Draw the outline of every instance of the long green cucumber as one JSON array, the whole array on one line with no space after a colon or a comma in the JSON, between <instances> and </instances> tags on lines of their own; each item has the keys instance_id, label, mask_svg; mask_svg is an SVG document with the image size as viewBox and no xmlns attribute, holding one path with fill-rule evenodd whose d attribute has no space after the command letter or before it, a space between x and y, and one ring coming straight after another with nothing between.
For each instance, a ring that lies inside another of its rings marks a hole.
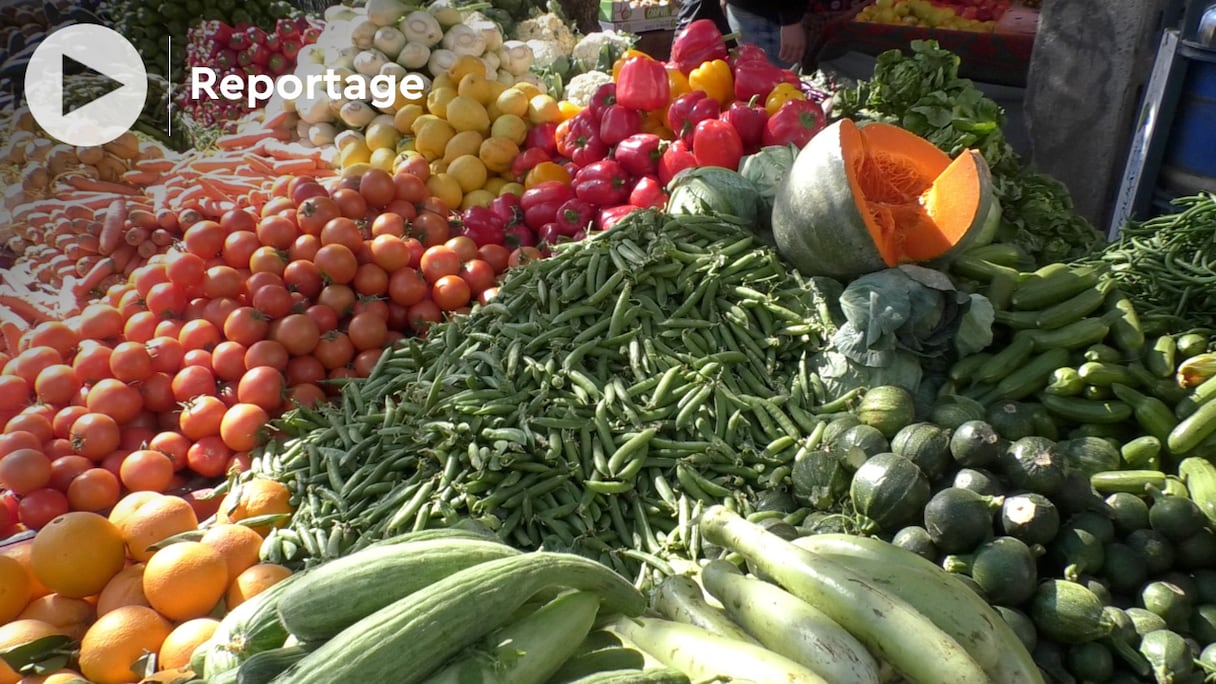
<instances>
[{"instance_id":1,"label":"long green cucumber","mask_svg":"<svg viewBox=\"0 0 1216 684\"><path fill-rule=\"evenodd\" d=\"M1111 389L1119 399L1132 406L1136 420L1148 434L1158 439L1163 446L1167 443L1170 432L1176 427L1178 422L1173 412L1164 402L1156 397L1139 392L1124 384L1114 384Z\"/></svg>"},{"instance_id":2,"label":"long green cucumber","mask_svg":"<svg viewBox=\"0 0 1216 684\"><path fill-rule=\"evenodd\" d=\"M974 381L981 383L996 383L1022 366L1030 357L1034 350L1034 343L1031 337L1025 334L1016 334L1005 348L998 352L973 375Z\"/></svg>"},{"instance_id":3,"label":"long green cucumber","mask_svg":"<svg viewBox=\"0 0 1216 684\"><path fill-rule=\"evenodd\" d=\"M619 617L604 627L616 632L666 666L682 672L694 681L729 681L780 682L784 684L831 684L812 671L793 661L760 646L717 635L694 626L658 618L643 617L637 618Z\"/></svg>"},{"instance_id":4,"label":"long green cucumber","mask_svg":"<svg viewBox=\"0 0 1216 684\"><path fill-rule=\"evenodd\" d=\"M287 629L305 643L318 643L329 639L366 616L457 571L488 561L516 555L520 552L500 542L469 538L438 538L371 547L328 562L311 571L308 578L292 587L280 601L279 613ZM333 587L342 587L340 600L334 600Z\"/></svg>"},{"instance_id":5,"label":"long green cucumber","mask_svg":"<svg viewBox=\"0 0 1216 684\"><path fill-rule=\"evenodd\" d=\"M641 652L633 648L622 646L616 646L577 654L567 660L545 684L567 684L599 672L626 670L642 670L646 663L646 656Z\"/></svg>"},{"instance_id":6,"label":"long green cucumber","mask_svg":"<svg viewBox=\"0 0 1216 684\"><path fill-rule=\"evenodd\" d=\"M643 671L627 669L595 673L572 681L568 684L691 684L688 676L674 669L665 668L664 669Z\"/></svg>"},{"instance_id":7,"label":"long green cucumber","mask_svg":"<svg viewBox=\"0 0 1216 684\"><path fill-rule=\"evenodd\" d=\"M575 592L564 593L522 619L505 626L491 635L483 646L455 660L442 670L426 680L427 684L544 684L579 647L581 642L591 630L599 608L599 597L592 592Z\"/></svg>"},{"instance_id":8,"label":"long green cucumber","mask_svg":"<svg viewBox=\"0 0 1216 684\"><path fill-rule=\"evenodd\" d=\"M1038 310L1060 301L1070 298L1098 284L1103 269L1099 267L1090 267L1083 269L1050 269L1046 267L1029 276L1014 293L1012 303L1015 308L1026 310Z\"/></svg>"},{"instance_id":9,"label":"long green cucumber","mask_svg":"<svg viewBox=\"0 0 1216 684\"><path fill-rule=\"evenodd\" d=\"M294 574L275 584L244 602L225 615L208 641L198 648L195 655L201 662L202 669L195 671L210 678L229 671L235 672L239 665L255 653L281 647L289 634L278 613L282 598L294 586L310 573L304 572Z\"/></svg>"},{"instance_id":10,"label":"long green cucumber","mask_svg":"<svg viewBox=\"0 0 1216 684\"><path fill-rule=\"evenodd\" d=\"M1184 454L1194 449L1210 436L1216 433L1216 402L1209 401L1179 422L1171 431L1167 440L1167 445L1171 452L1178 455Z\"/></svg>"},{"instance_id":11,"label":"long green cucumber","mask_svg":"<svg viewBox=\"0 0 1216 684\"><path fill-rule=\"evenodd\" d=\"M711 605L706 601L701 588L692 578L682 575L672 575L662 581L656 591L652 601L653 606L658 613L667 619L699 627L715 634L758 645L760 643L731 620L722 610Z\"/></svg>"},{"instance_id":12,"label":"long green cucumber","mask_svg":"<svg viewBox=\"0 0 1216 684\"><path fill-rule=\"evenodd\" d=\"M275 681L281 684L329 684L333 681L419 683L453 656L502 625L508 616L539 591L552 587L563 587L599 593L607 610L635 616L646 608L646 598L629 582L600 563L573 554L536 552L492 560L460 570L367 616L323 644Z\"/></svg>"},{"instance_id":13,"label":"long green cucumber","mask_svg":"<svg viewBox=\"0 0 1216 684\"><path fill-rule=\"evenodd\" d=\"M707 590L723 604L729 616L758 638L765 647L807 667L834 684L879 684L879 665L861 642L846 630L817 609L775 585L764 581L745 577L736 566L726 561L714 560L702 568L702 578Z\"/></svg>"},{"instance_id":14,"label":"long green cucumber","mask_svg":"<svg viewBox=\"0 0 1216 684\"><path fill-rule=\"evenodd\" d=\"M1182 460L1178 466L1178 472L1189 492L1191 500L1200 507L1211 524L1216 525L1216 466L1206 459L1199 457L1189 457Z\"/></svg>"},{"instance_id":15,"label":"long green cucumber","mask_svg":"<svg viewBox=\"0 0 1216 684\"><path fill-rule=\"evenodd\" d=\"M969 684L988 681L988 675L960 644L902 598L866 579L846 566L795 546L721 506L713 506L703 514L699 525L704 539L745 556L755 567L780 584L792 594L818 608L863 642L878 656L886 660L912 684Z\"/></svg>"},{"instance_id":16,"label":"long green cucumber","mask_svg":"<svg viewBox=\"0 0 1216 684\"><path fill-rule=\"evenodd\" d=\"M947 573L935 564L915 554L877 539L838 534L826 534L800 538L794 542L797 546L847 566L870 581L899 596L931 620L941 629L963 643L976 661L982 665L993 682L1042 684L1043 680L1029 652L1025 649L1005 620L983 599L956 577Z\"/></svg>"}]
</instances>

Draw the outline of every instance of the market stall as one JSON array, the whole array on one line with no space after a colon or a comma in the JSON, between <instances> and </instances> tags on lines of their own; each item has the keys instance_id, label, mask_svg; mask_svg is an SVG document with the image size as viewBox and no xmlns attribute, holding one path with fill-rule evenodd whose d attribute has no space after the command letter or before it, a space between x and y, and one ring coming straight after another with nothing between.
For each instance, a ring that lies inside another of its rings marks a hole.
<instances>
[{"instance_id":1,"label":"market stall","mask_svg":"<svg viewBox=\"0 0 1216 684\"><path fill-rule=\"evenodd\" d=\"M773 67L753 46L729 50L713 25L693 24L656 60L626 32L575 34L564 15L506 1L475 8L372 0L308 15L269 3L249 17L180 18L186 62L250 76L342 75L345 89L228 101L173 98L182 137L161 136L154 120L99 147L73 147L48 138L25 109L10 107L0 128L8 265L0 287L0 682L453 682L566 683L719 681L873 683L1199 682L1216 669L1216 365L1213 278L1216 197L1180 198L1181 211L1128 226L1112 244L1077 215L1062 184L1027 167L1001 131L1001 110L962 75L964 59L931 40L882 54L872 78L844 86ZM372 92L373 76L424 82L420 91ZM16 19L33 35L54 23L30 9ZM158 9L126 7L128 21Z\"/></svg>"}]
</instances>

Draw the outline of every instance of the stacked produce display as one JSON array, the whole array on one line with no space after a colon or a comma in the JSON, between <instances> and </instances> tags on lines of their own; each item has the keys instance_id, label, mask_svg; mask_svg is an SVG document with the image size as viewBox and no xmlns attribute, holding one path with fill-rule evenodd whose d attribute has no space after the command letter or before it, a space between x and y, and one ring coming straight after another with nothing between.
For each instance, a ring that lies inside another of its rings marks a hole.
<instances>
[{"instance_id":1,"label":"stacked produce display","mask_svg":"<svg viewBox=\"0 0 1216 684\"><path fill-rule=\"evenodd\" d=\"M258 74L420 75L421 96L203 103L177 98L196 147L179 152L152 135L128 134L95 149L56 143L19 109L6 119L2 141L8 265L0 283L0 531L0 682L709 682L1203 682L1216 667L1216 329L1210 291L1216 198L1183 198L1176 213L1129 226L1109 245L1073 211L1063 185L1026 168L1002 137L1003 112L958 74L958 58L928 42L881 56L873 79L847 86L813 85L747 45L731 51L709 21L678 34L667 62L641 54L623 34L573 35L562 15L514 3L409 5L379 0L296 19L287 8L127 4L109 9L120 26L157 14L191 37L188 63Z\"/></svg>"}]
</instances>

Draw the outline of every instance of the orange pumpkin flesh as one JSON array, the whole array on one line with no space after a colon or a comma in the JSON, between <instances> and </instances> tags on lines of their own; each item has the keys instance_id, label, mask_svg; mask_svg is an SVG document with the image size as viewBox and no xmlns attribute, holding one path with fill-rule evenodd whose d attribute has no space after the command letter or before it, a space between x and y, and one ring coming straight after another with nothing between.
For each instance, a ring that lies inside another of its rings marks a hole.
<instances>
[{"instance_id":1,"label":"orange pumpkin flesh","mask_svg":"<svg viewBox=\"0 0 1216 684\"><path fill-rule=\"evenodd\" d=\"M973 151L965 152L952 162L948 156L927 140L892 125L873 123L859 128L850 121L841 121L840 140L849 184L876 249L887 266L935 259L946 253L963 239L974 224L981 201L982 174L986 173L982 159Z\"/></svg>"}]
</instances>

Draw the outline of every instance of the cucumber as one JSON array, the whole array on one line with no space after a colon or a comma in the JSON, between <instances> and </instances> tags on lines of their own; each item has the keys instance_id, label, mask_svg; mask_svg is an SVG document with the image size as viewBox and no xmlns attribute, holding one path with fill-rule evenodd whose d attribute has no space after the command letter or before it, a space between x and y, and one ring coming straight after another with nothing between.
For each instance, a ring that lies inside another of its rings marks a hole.
<instances>
[{"instance_id":1,"label":"cucumber","mask_svg":"<svg viewBox=\"0 0 1216 684\"><path fill-rule=\"evenodd\" d=\"M1026 310L1038 310L1092 288L1098 285L1102 269L1098 267L1088 267L1081 269L1066 268L1047 271L1041 269L1022 282L1014 293L1011 302L1015 308Z\"/></svg>"},{"instance_id":2,"label":"cucumber","mask_svg":"<svg viewBox=\"0 0 1216 684\"><path fill-rule=\"evenodd\" d=\"M1050 496L1061 489L1064 479L1065 473L1063 460L1057 452L1055 443L1045 438L1037 437L1025 437L1013 443L1000 459L1001 468L1007 479L1016 487Z\"/></svg>"},{"instance_id":3,"label":"cucumber","mask_svg":"<svg viewBox=\"0 0 1216 684\"><path fill-rule=\"evenodd\" d=\"M569 681L568 684L690 684L690 679L683 673L670 668L663 668L654 670L639 671L630 669L600 672Z\"/></svg>"},{"instance_id":4,"label":"cucumber","mask_svg":"<svg viewBox=\"0 0 1216 684\"><path fill-rule=\"evenodd\" d=\"M829 684L826 680L799 664L764 648L713 634L705 630L689 625L651 617L622 618L606 623L605 628L614 631L640 647L664 665L681 672L694 681L706 681L718 679L749 679L756 681L787 682L791 684Z\"/></svg>"},{"instance_id":5,"label":"cucumber","mask_svg":"<svg viewBox=\"0 0 1216 684\"><path fill-rule=\"evenodd\" d=\"M838 450L847 450L853 447L857 447L863 451L867 458L890 451L890 445L888 439L875 427L863 424L859 424L847 429L835 440L834 445Z\"/></svg>"},{"instance_id":6,"label":"cucumber","mask_svg":"<svg viewBox=\"0 0 1216 684\"><path fill-rule=\"evenodd\" d=\"M308 652L306 648L301 645L281 647L253 654L237 668L237 684L268 684L291 666L303 658Z\"/></svg>"},{"instance_id":7,"label":"cucumber","mask_svg":"<svg viewBox=\"0 0 1216 684\"><path fill-rule=\"evenodd\" d=\"M1149 527L1148 506L1140 496L1126 492L1117 492L1107 497L1106 502L1111 508L1115 515L1113 521L1117 529L1124 534Z\"/></svg>"},{"instance_id":8,"label":"cucumber","mask_svg":"<svg viewBox=\"0 0 1216 684\"><path fill-rule=\"evenodd\" d=\"M1172 378L1175 372L1176 365L1176 339L1168 334L1156 338L1151 346L1145 349L1144 356L1144 365L1149 372L1158 378Z\"/></svg>"},{"instance_id":9,"label":"cucumber","mask_svg":"<svg viewBox=\"0 0 1216 684\"><path fill-rule=\"evenodd\" d=\"M1031 619L1023 612L1017 609L1006 606L994 606L997 612L1009 626L1027 651L1033 651L1038 641L1037 631Z\"/></svg>"},{"instance_id":10,"label":"cucumber","mask_svg":"<svg viewBox=\"0 0 1216 684\"><path fill-rule=\"evenodd\" d=\"M989 407L985 417L987 421L1000 436L1010 441L1037 434L1037 426L1031 405L1015 401L999 401Z\"/></svg>"},{"instance_id":11,"label":"cucumber","mask_svg":"<svg viewBox=\"0 0 1216 684\"><path fill-rule=\"evenodd\" d=\"M1108 682L1114 673L1114 659L1109 649L1097 641L1074 645L1068 650L1066 661L1070 672L1084 682Z\"/></svg>"},{"instance_id":12,"label":"cucumber","mask_svg":"<svg viewBox=\"0 0 1216 684\"><path fill-rule=\"evenodd\" d=\"M890 542L895 546L913 553L932 562L936 562L940 552L929 533L923 526L908 526L896 533Z\"/></svg>"},{"instance_id":13,"label":"cucumber","mask_svg":"<svg viewBox=\"0 0 1216 684\"><path fill-rule=\"evenodd\" d=\"M664 579L659 585L652 600L653 607L664 618L698 627L717 635L756 645L760 644L756 639L749 635L722 610L709 604L705 599L700 585L690 577L679 575L673 575Z\"/></svg>"},{"instance_id":14,"label":"cucumber","mask_svg":"<svg viewBox=\"0 0 1216 684\"><path fill-rule=\"evenodd\" d=\"M1062 457L1064 465L1069 471L1083 473L1087 478L1096 473L1117 470L1121 467L1120 452L1107 440L1095 437L1081 437L1074 439L1065 440L1056 443L1056 451Z\"/></svg>"},{"instance_id":15,"label":"cucumber","mask_svg":"<svg viewBox=\"0 0 1216 684\"><path fill-rule=\"evenodd\" d=\"M930 497L930 484L924 474L912 461L892 453L883 453L870 458L855 473L850 486L850 496L857 513L867 518L880 529L896 530L917 518Z\"/></svg>"},{"instance_id":16,"label":"cucumber","mask_svg":"<svg viewBox=\"0 0 1216 684\"><path fill-rule=\"evenodd\" d=\"M566 661L545 684L567 684L596 673L626 670L639 671L643 669L646 663L645 655L639 650L622 646L615 646L577 654Z\"/></svg>"},{"instance_id":17,"label":"cucumber","mask_svg":"<svg viewBox=\"0 0 1216 684\"><path fill-rule=\"evenodd\" d=\"M703 537L708 541L738 553L759 566L792 594L818 608L868 646L875 654L888 662L911 683L960 684L986 681L989 675L958 642L905 600L872 582L847 566L764 533L761 529L721 506L713 506L703 514L700 526ZM888 549L920 562L928 562L883 542ZM761 681L786 681L757 677L754 670L751 678ZM904 584L913 585L913 579L907 578ZM817 537L798 539L802 543ZM995 622L1004 623L994 614Z\"/></svg>"},{"instance_id":18,"label":"cucumber","mask_svg":"<svg viewBox=\"0 0 1216 684\"><path fill-rule=\"evenodd\" d=\"M1125 539L1125 543L1140 555L1145 562L1150 576L1158 575L1169 570L1173 566L1175 558L1175 551L1169 540L1159 533L1150 529L1141 529L1130 533Z\"/></svg>"},{"instance_id":19,"label":"cucumber","mask_svg":"<svg viewBox=\"0 0 1216 684\"><path fill-rule=\"evenodd\" d=\"M1179 631L1186 631L1193 605L1193 599L1184 590L1174 583L1163 581L1154 581L1145 585L1141 590L1139 600L1141 606L1159 616L1165 621L1168 628Z\"/></svg>"},{"instance_id":20,"label":"cucumber","mask_svg":"<svg viewBox=\"0 0 1216 684\"><path fill-rule=\"evenodd\" d=\"M984 598L980 589L970 577L947 573L938 565L878 539L837 534L802 537L795 544L817 555L845 565L871 582L903 599L945 632L967 646L968 651L984 668L993 682L1042 682L1041 677L1027 650L1010 646L1018 642L1018 636Z\"/></svg>"},{"instance_id":21,"label":"cucumber","mask_svg":"<svg viewBox=\"0 0 1216 684\"><path fill-rule=\"evenodd\" d=\"M973 374L974 382L990 384L996 383L1018 369L1027 361L1034 351L1034 344L1032 338L1025 334L1015 334L1010 342L998 352Z\"/></svg>"},{"instance_id":22,"label":"cucumber","mask_svg":"<svg viewBox=\"0 0 1216 684\"><path fill-rule=\"evenodd\" d=\"M1180 681L1194 672L1194 654L1184 638L1174 631L1167 629L1159 629L1144 635L1140 645L1140 652L1150 663L1153 675L1158 682L1170 682Z\"/></svg>"},{"instance_id":23,"label":"cucumber","mask_svg":"<svg viewBox=\"0 0 1216 684\"><path fill-rule=\"evenodd\" d=\"M992 512L1001 507L1004 499L983 496L967 489L948 487L935 493L923 509L924 525L935 546L943 553L956 554L974 549L992 533Z\"/></svg>"},{"instance_id":24,"label":"cucumber","mask_svg":"<svg viewBox=\"0 0 1216 684\"><path fill-rule=\"evenodd\" d=\"M1038 312L1035 319L1035 327L1040 330L1050 330L1057 329L1080 320L1101 308L1106 299L1110 286L1104 283L1085 289L1076 294L1069 297L1058 299L1051 305Z\"/></svg>"},{"instance_id":25,"label":"cucumber","mask_svg":"<svg viewBox=\"0 0 1216 684\"><path fill-rule=\"evenodd\" d=\"M1216 466L1206 459L1198 457L1188 457L1178 463L1178 473L1183 480L1190 494L1192 500L1199 506L1211 525L1216 525Z\"/></svg>"},{"instance_id":26,"label":"cucumber","mask_svg":"<svg viewBox=\"0 0 1216 684\"><path fill-rule=\"evenodd\" d=\"M283 624L278 613L282 598L290 588L301 581L309 572L300 572L292 575L273 585L242 603L225 615L208 641L196 650L196 655L201 651L203 670L209 679L231 671L235 680L235 673L240 664L255 653L281 647L288 637L288 631Z\"/></svg>"},{"instance_id":27,"label":"cucumber","mask_svg":"<svg viewBox=\"0 0 1216 684\"><path fill-rule=\"evenodd\" d=\"M279 613L287 629L305 643L320 643L332 638L355 623L383 608L458 571L492 560L519 555L519 551L497 541L465 538L440 538L431 540L405 542L372 547L328 562L311 571L306 579L295 584L280 600ZM334 586L342 586L341 601L335 601L331 591Z\"/></svg>"},{"instance_id":28,"label":"cucumber","mask_svg":"<svg viewBox=\"0 0 1216 684\"><path fill-rule=\"evenodd\" d=\"M992 473L986 470L970 468L962 468L957 471L953 480L953 487L965 489L987 496L1000 496L1003 492L1003 486L999 479Z\"/></svg>"},{"instance_id":29,"label":"cucumber","mask_svg":"<svg viewBox=\"0 0 1216 684\"><path fill-rule=\"evenodd\" d=\"M1144 435L1123 444L1120 453L1120 459L1124 468L1131 469L1161 469L1162 442L1156 437L1151 435Z\"/></svg>"},{"instance_id":30,"label":"cucumber","mask_svg":"<svg viewBox=\"0 0 1216 684\"><path fill-rule=\"evenodd\" d=\"M1061 367L1053 371L1049 377L1047 385L1043 389L1044 393L1062 396L1076 396L1080 394L1087 384L1081 378L1077 370L1069 367Z\"/></svg>"},{"instance_id":31,"label":"cucumber","mask_svg":"<svg viewBox=\"0 0 1216 684\"><path fill-rule=\"evenodd\" d=\"M425 680L427 684L456 684L509 682L513 684L544 684L579 647L591 630L599 607L599 596L594 593L574 591L562 594L528 615L496 631L478 648L456 658L440 671Z\"/></svg>"},{"instance_id":32,"label":"cucumber","mask_svg":"<svg viewBox=\"0 0 1216 684\"><path fill-rule=\"evenodd\" d=\"M864 645L843 628L820 611L777 586L760 580L744 577L737 567L725 561L712 561L702 568L702 579L708 592L721 602L730 618L756 637L764 647L813 671L827 681L840 684L876 684L879 680L879 666Z\"/></svg>"},{"instance_id":33,"label":"cucumber","mask_svg":"<svg viewBox=\"0 0 1216 684\"><path fill-rule=\"evenodd\" d=\"M952 463L950 448L951 432L934 424L921 422L908 425L895 434L891 442L892 452L909 459L920 468L931 481L935 481L942 477Z\"/></svg>"},{"instance_id":34,"label":"cucumber","mask_svg":"<svg viewBox=\"0 0 1216 684\"><path fill-rule=\"evenodd\" d=\"M599 563L573 554L535 552L492 560L460 570L369 615L317 648L282 676L294 684L327 684L335 681L394 682L398 684L417 684L463 649L499 627L511 613L539 591L557 586L599 593L607 609L635 616L645 609L646 599L626 580Z\"/></svg>"},{"instance_id":35,"label":"cucumber","mask_svg":"<svg viewBox=\"0 0 1216 684\"><path fill-rule=\"evenodd\" d=\"M1113 591L1122 594L1136 591L1144 582L1148 576L1147 566L1143 558L1134 550L1125 544L1116 542L1107 544L1104 549L1104 564L1102 570L1107 581Z\"/></svg>"},{"instance_id":36,"label":"cucumber","mask_svg":"<svg viewBox=\"0 0 1216 684\"><path fill-rule=\"evenodd\" d=\"M1000 437L989 423L979 420L964 422L953 432L950 442L950 451L954 460L959 466L971 468L983 468L995 464L1003 449Z\"/></svg>"},{"instance_id":37,"label":"cucumber","mask_svg":"<svg viewBox=\"0 0 1216 684\"><path fill-rule=\"evenodd\" d=\"M1030 545L1050 543L1057 535L1060 528L1060 518L1057 507L1047 498L1037 493L1028 493L1007 497L1003 503L1000 516L1001 528L1005 534L1017 538Z\"/></svg>"},{"instance_id":38,"label":"cucumber","mask_svg":"<svg viewBox=\"0 0 1216 684\"><path fill-rule=\"evenodd\" d=\"M1202 529L1205 523L1205 516L1197 504L1188 498L1180 496L1171 496L1154 487L1148 488L1154 500L1149 510L1150 527L1172 541L1176 541L1189 537Z\"/></svg>"},{"instance_id":39,"label":"cucumber","mask_svg":"<svg viewBox=\"0 0 1216 684\"><path fill-rule=\"evenodd\" d=\"M981 545L971 556L949 556L942 566L948 571L965 574L974 579L990 602L996 605L1016 607L1022 604L1034 594L1038 580L1036 556L1028 545L1013 537L999 537Z\"/></svg>"}]
</instances>

